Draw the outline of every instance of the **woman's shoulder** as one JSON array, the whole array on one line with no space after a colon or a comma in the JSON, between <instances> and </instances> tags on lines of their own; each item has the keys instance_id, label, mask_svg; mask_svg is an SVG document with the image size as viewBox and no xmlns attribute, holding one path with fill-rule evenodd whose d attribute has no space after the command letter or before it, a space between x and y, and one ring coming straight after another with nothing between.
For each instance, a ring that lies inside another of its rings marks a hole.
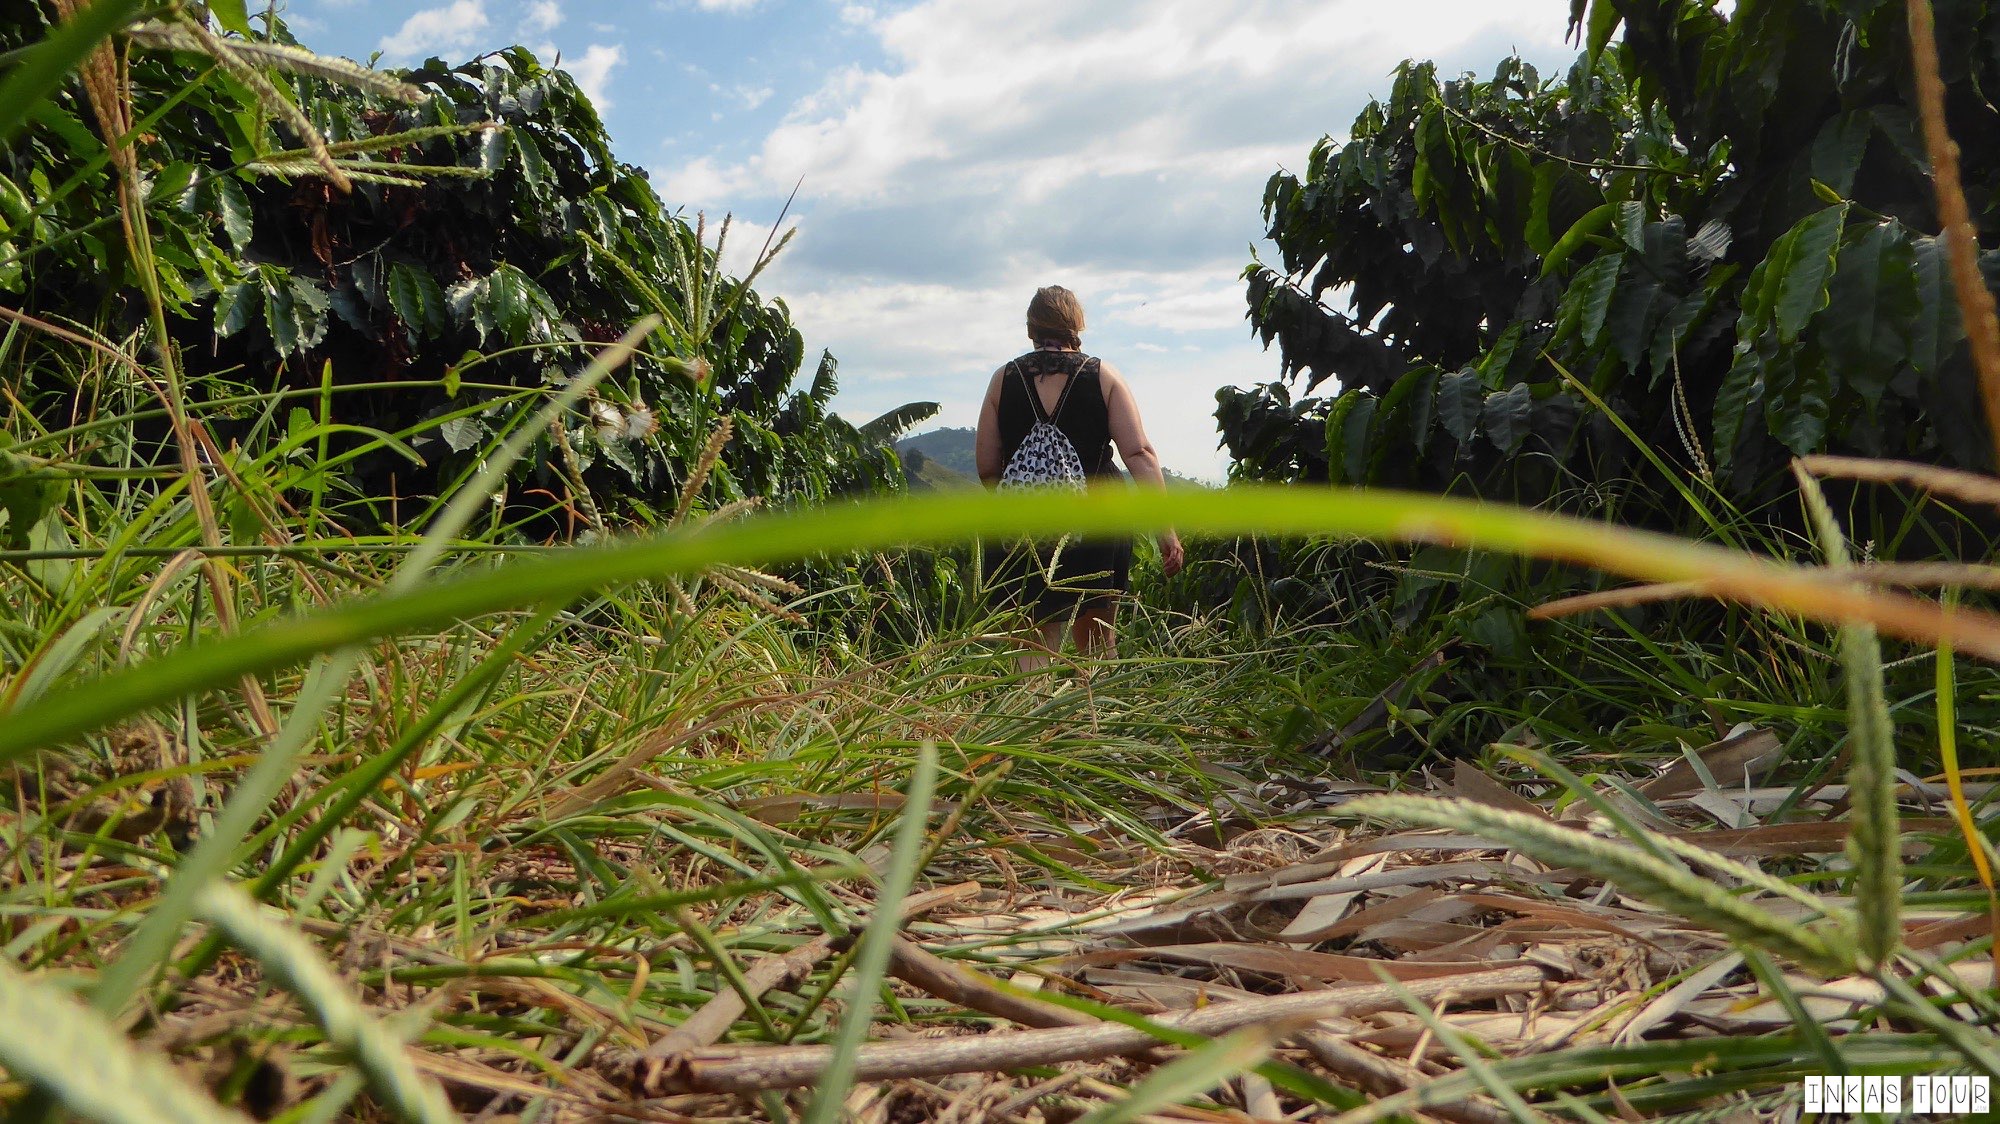
<instances>
[{"instance_id":1,"label":"woman's shoulder","mask_svg":"<svg viewBox=\"0 0 2000 1124\"><path fill-rule=\"evenodd\" d=\"M1125 384L1124 376L1118 367L1109 360L1101 357L1092 357L1094 361L1089 366L1107 390L1113 387L1123 388Z\"/></svg>"}]
</instances>

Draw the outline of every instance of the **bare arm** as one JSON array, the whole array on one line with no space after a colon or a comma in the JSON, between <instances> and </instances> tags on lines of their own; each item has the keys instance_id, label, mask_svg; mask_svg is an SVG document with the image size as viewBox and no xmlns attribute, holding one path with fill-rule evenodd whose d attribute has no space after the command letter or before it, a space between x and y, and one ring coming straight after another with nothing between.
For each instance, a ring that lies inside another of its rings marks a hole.
<instances>
[{"instance_id":1,"label":"bare arm","mask_svg":"<svg viewBox=\"0 0 2000 1124\"><path fill-rule=\"evenodd\" d=\"M1004 469L1001 460L1001 441L998 422L998 407L1003 369L995 371L987 389L978 419L975 441L975 463L980 480L989 487L997 483Z\"/></svg>"},{"instance_id":2,"label":"bare arm","mask_svg":"<svg viewBox=\"0 0 2000 1124\"><path fill-rule=\"evenodd\" d=\"M1108 363L1101 363L1100 376L1103 386L1111 436L1118 449L1120 458L1134 478L1152 487L1164 490L1166 485L1157 452L1146 435L1135 398L1121 374ZM1176 533L1169 528L1158 536L1164 573L1170 577L1181 568L1184 554Z\"/></svg>"}]
</instances>

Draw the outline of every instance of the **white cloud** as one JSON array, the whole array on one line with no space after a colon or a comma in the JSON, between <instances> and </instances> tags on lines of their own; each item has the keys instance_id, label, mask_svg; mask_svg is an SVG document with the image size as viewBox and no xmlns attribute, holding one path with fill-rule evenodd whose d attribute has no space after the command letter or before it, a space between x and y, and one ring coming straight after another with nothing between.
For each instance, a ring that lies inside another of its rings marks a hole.
<instances>
[{"instance_id":1,"label":"white cloud","mask_svg":"<svg viewBox=\"0 0 2000 1124\"><path fill-rule=\"evenodd\" d=\"M613 105L608 86L611 71L625 60L623 45L594 44L587 47L581 58L564 66L601 114Z\"/></svg>"},{"instance_id":2,"label":"white cloud","mask_svg":"<svg viewBox=\"0 0 2000 1124\"><path fill-rule=\"evenodd\" d=\"M1487 70L1516 47L1537 64L1566 61L1563 11L1545 0L1259 0L1106 0L1058 7L1041 0L924 0L899 11L846 2L841 19L878 40L886 65L836 67L744 156L707 155L655 174L667 201L769 217L800 178L799 238L758 288L786 300L812 348L829 347L843 362L842 406L859 416L918 397L945 402L941 424L968 424L987 372L1026 343L1020 319L1037 285L1063 282L1083 294L1092 323L1085 344L1129 369L1169 466L1214 476L1214 388L1275 378L1277 364L1249 337L1238 275L1260 230L1263 181L1280 165L1300 166L1320 135L1345 129L1370 95L1387 95L1394 65L1406 57L1436 58L1444 70Z\"/></svg>"},{"instance_id":3,"label":"white cloud","mask_svg":"<svg viewBox=\"0 0 2000 1124\"><path fill-rule=\"evenodd\" d=\"M382 38L377 46L391 58L410 58L441 51L469 48L476 45L489 25L484 0L455 0L446 6L418 10L407 18L396 32Z\"/></svg>"},{"instance_id":4,"label":"white cloud","mask_svg":"<svg viewBox=\"0 0 2000 1124\"><path fill-rule=\"evenodd\" d=\"M701 11L732 13L746 12L757 6L762 0L695 0L695 6Z\"/></svg>"},{"instance_id":5,"label":"white cloud","mask_svg":"<svg viewBox=\"0 0 2000 1124\"><path fill-rule=\"evenodd\" d=\"M542 34L553 30L563 22L563 11L557 0L531 0L524 12L521 24L524 34Z\"/></svg>"},{"instance_id":6,"label":"white cloud","mask_svg":"<svg viewBox=\"0 0 2000 1124\"><path fill-rule=\"evenodd\" d=\"M652 173L662 199L670 206L686 205L701 208L723 205L739 194L746 185L740 174L704 156L680 165L654 169Z\"/></svg>"}]
</instances>

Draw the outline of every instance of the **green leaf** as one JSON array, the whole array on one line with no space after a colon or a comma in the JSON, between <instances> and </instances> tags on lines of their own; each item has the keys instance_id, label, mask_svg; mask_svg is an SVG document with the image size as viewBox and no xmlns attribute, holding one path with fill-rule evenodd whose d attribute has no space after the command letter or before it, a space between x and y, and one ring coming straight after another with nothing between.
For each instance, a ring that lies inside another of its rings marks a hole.
<instances>
[{"instance_id":1,"label":"green leaf","mask_svg":"<svg viewBox=\"0 0 2000 1124\"><path fill-rule=\"evenodd\" d=\"M247 196L235 178L227 174L211 174L204 184L206 200L213 210L231 244L239 253L247 249L253 236L253 212Z\"/></svg>"},{"instance_id":2,"label":"green leaf","mask_svg":"<svg viewBox=\"0 0 2000 1124\"><path fill-rule=\"evenodd\" d=\"M252 35L247 9L246 0L208 0L207 7L220 26L226 30L248 38Z\"/></svg>"},{"instance_id":3,"label":"green leaf","mask_svg":"<svg viewBox=\"0 0 2000 1124\"><path fill-rule=\"evenodd\" d=\"M1554 238L1549 227L1549 214L1556 185L1565 173L1563 166L1550 160L1536 164L1527 220L1524 226L1523 237L1529 248L1538 256L1547 256L1554 244Z\"/></svg>"},{"instance_id":4,"label":"green leaf","mask_svg":"<svg viewBox=\"0 0 2000 1124\"><path fill-rule=\"evenodd\" d=\"M1595 347L1601 337L1606 318L1618 281L1622 260L1621 255L1607 255L1594 260L1577 274L1564 298L1564 305L1574 305L1577 338L1586 347Z\"/></svg>"},{"instance_id":5,"label":"green leaf","mask_svg":"<svg viewBox=\"0 0 2000 1124\"><path fill-rule=\"evenodd\" d=\"M1824 369L1817 363L1795 359L1783 367L1784 381L1771 389L1769 407L1766 412L1768 428L1794 455L1802 456L1823 451L1831 403L1831 390Z\"/></svg>"},{"instance_id":6,"label":"green leaf","mask_svg":"<svg viewBox=\"0 0 2000 1124\"><path fill-rule=\"evenodd\" d=\"M205 887L197 897L202 917L219 928L258 965L262 976L291 992L322 1029L328 1045L351 1057L384 1107L398 1119L425 1124L457 1124L461 1119L436 1083L422 1075L410 1059L403 1041L365 1008L357 995L325 962L316 946L284 922L282 915L261 906L236 886L219 880Z\"/></svg>"},{"instance_id":7,"label":"green leaf","mask_svg":"<svg viewBox=\"0 0 2000 1124\"><path fill-rule=\"evenodd\" d=\"M1912 322L1909 359L1911 368L1919 374L1931 374L1939 369L1963 335L1962 321L1949 288L1948 253L1942 236L1918 238L1912 244L1914 259L1911 274L1916 292L1917 310Z\"/></svg>"},{"instance_id":8,"label":"green leaf","mask_svg":"<svg viewBox=\"0 0 2000 1124\"><path fill-rule=\"evenodd\" d=\"M460 283L450 292L450 304L462 320L469 317L483 340L493 334L510 343L541 342L551 338L555 309L552 300L536 283L514 266L502 263L488 277Z\"/></svg>"},{"instance_id":9,"label":"green leaf","mask_svg":"<svg viewBox=\"0 0 2000 1124\"><path fill-rule=\"evenodd\" d=\"M1609 42L1622 18L1613 0L1590 0L1586 46L1586 55L1594 64Z\"/></svg>"},{"instance_id":10,"label":"green leaf","mask_svg":"<svg viewBox=\"0 0 2000 1124\"><path fill-rule=\"evenodd\" d=\"M1817 621L1863 619L1889 625L1907 611L1902 603L1829 597L1830 586L1816 570L1787 568L1765 557L1608 523L1465 499L1393 490L1245 486L1180 493L1105 488L1083 496L892 497L788 512L463 569L455 575L399 582L382 592L298 615L274 616L225 637L201 637L175 645L170 654L69 684L32 706L11 708L0 719L0 762L9 761L141 711L295 664L320 653L367 645L385 636L426 632L508 609L564 603L593 591L730 564L763 566L921 542L959 542L1010 537L1050 538L1085 530L1102 536L1178 528L1182 534L1348 535L1403 542L1438 542L1588 565L1647 582L1702 580L1719 589L1756 589L1757 604ZM502 468L483 474L455 494L439 527L447 538L461 533L461 513L485 503ZM1963 651L2000 652L1992 627L1963 612L1942 620ZM443 539L412 557L426 566L448 547ZM217 836L226 850L248 836L228 834L218 820ZM143 959L125 975L150 971L156 962Z\"/></svg>"},{"instance_id":11,"label":"green leaf","mask_svg":"<svg viewBox=\"0 0 2000 1124\"><path fill-rule=\"evenodd\" d=\"M1873 112L1868 110L1848 111L1825 122L1814 142L1811 155L1811 178L1816 185L1825 185L1835 196L1835 201L1852 191L1856 174L1861 165L1873 127Z\"/></svg>"},{"instance_id":12,"label":"green leaf","mask_svg":"<svg viewBox=\"0 0 2000 1124\"><path fill-rule=\"evenodd\" d=\"M58 508L65 490L63 479L52 474L33 471L16 471L15 462L0 452L0 511L6 514L5 524L0 524L0 542L12 549L23 549L30 545L29 532Z\"/></svg>"},{"instance_id":13,"label":"green leaf","mask_svg":"<svg viewBox=\"0 0 2000 1124\"><path fill-rule=\"evenodd\" d=\"M1531 388L1526 383L1516 385L1488 396L1484 401L1481 422L1488 438L1503 454L1512 455L1519 447L1531 429L1531 417L1534 400Z\"/></svg>"},{"instance_id":14,"label":"green leaf","mask_svg":"<svg viewBox=\"0 0 2000 1124\"><path fill-rule=\"evenodd\" d=\"M1614 213L1614 204L1606 203L1589 211L1568 229L1555 245L1543 258L1540 276L1547 277L1559 268L1568 258L1589 241L1592 236L1606 228L1612 220Z\"/></svg>"},{"instance_id":15,"label":"green leaf","mask_svg":"<svg viewBox=\"0 0 2000 1124\"><path fill-rule=\"evenodd\" d=\"M1751 349L1740 352L1718 390L1713 411L1713 458L1719 473L1726 476L1733 459L1740 435L1752 411L1760 408L1765 390L1765 369L1762 357Z\"/></svg>"},{"instance_id":16,"label":"green leaf","mask_svg":"<svg viewBox=\"0 0 2000 1124\"><path fill-rule=\"evenodd\" d=\"M1358 390L1352 393L1357 400L1341 421L1341 443L1343 447L1342 465L1345 479L1351 483L1368 484L1368 453L1371 426L1379 405L1379 400L1368 392Z\"/></svg>"},{"instance_id":17,"label":"green leaf","mask_svg":"<svg viewBox=\"0 0 2000 1124\"><path fill-rule=\"evenodd\" d=\"M1891 379L1911 356L1905 328L1922 313L1915 303L1912 273L1914 262L1908 243L1898 236L1898 226L1878 222L1843 247L1830 288L1829 303L1821 324L1818 352L1822 354L1836 386L1853 390L1871 410L1878 404Z\"/></svg>"},{"instance_id":18,"label":"green leaf","mask_svg":"<svg viewBox=\"0 0 2000 1124\"><path fill-rule=\"evenodd\" d=\"M911 402L885 413L858 427L858 433L866 441L879 444L893 441L913 426L935 416L941 408L937 402Z\"/></svg>"},{"instance_id":19,"label":"green leaf","mask_svg":"<svg viewBox=\"0 0 2000 1124\"><path fill-rule=\"evenodd\" d=\"M262 305L262 289L253 279L233 284L222 290L218 297L214 315L216 336L224 338L232 336L252 324Z\"/></svg>"},{"instance_id":20,"label":"green leaf","mask_svg":"<svg viewBox=\"0 0 2000 1124\"><path fill-rule=\"evenodd\" d=\"M1619 204L1617 219L1618 231L1621 239L1634 253L1644 253L1646 248L1645 241L1646 214L1644 205L1636 200L1628 200Z\"/></svg>"},{"instance_id":21,"label":"green leaf","mask_svg":"<svg viewBox=\"0 0 2000 1124\"><path fill-rule=\"evenodd\" d=\"M260 265L256 268L264 305L264 323L274 348L282 355L289 356L301 353L318 344L325 335L330 299L325 289L311 279L274 265Z\"/></svg>"},{"instance_id":22,"label":"green leaf","mask_svg":"<svg viewBox=\"0 0 2000 1124\"><path fill-rule=\"evenodd\" d=\"M405 325L413 339L430 337L441 333L446 325L447 300L429 271L405 262L398 262L390 267L387 296L392 309Z\"/></svg>"},{"instance_id":23,"label":"green leaf","mask_svg":"<svg viewBox=\"0 0 2000 1124\"><path fill-rule=\"evenodd\" d=\"M923 862L927 830L938 773L938 753L929 740L922 742L909 780L886 871L874 903L874 910L854 956L847 1014L841 1021L825 1072L803 1117L803 1124L834 1124L843 1117L844 1103L853 1081L859 1052L873 1022L875 998L885 976L900 923L898 908L913 886Z\"/></svg>"},{"instance_id":24,"label":"green leaf","mask_svg":"<svg viewBox=\"0 0 2000 1124\"><path fill-rule=\"evenodd\" d=\"M1853 811L1847 853L1855 865L1854 894L1861 949L1866 967L1885 968L1902 943L1900 912L1903 887L1901 856L1902 834L1896 790L1898 782L1894 726L1886 696L1882 652L1876 628L1856 623L1840 630L1840 643L1849 714L1851 765L1848 773ZM1843 532L1816 479L1800 472L1801 490L1829 569L1847 569L1852 564Z\"/></svg>"},{"instance_id":25,"label":"green leaf","mask_svg":"<svg viewBox=\"0 0 2000 1124\"><path fill-rule=\"evenodd\" d=\"M453 452L461 453L479 446L486 440L489 430L485 423L476 416L469 415L448 420L439 425L440 435Z\"/></svg>"},{"instance_id":26,"label":"green leaf","mask_svg":"<svg viewBox=\"0 0 2000 1124\"><path fill-rule=\"evenodd\" d=\"M1812 315L1827 304L1829 279L1834 269L1840 237L1848 209L1846 204L1822 210L1803 220L1784 236L1781 242L1789 243L1786 263L1773 311L1780 342L1787 344L1794 342Z\"/></svg>"},{"instance_id":27,"label":"green leaf","mask_svg":"<svg viewBox=\"0 0 2000 1124\"><path fill-rule=\"evenodd\" d=\"M1330 481L1334 483L1350 483L1355 482L1346 476L1346 419L1355 408L1363 392L1355 389L1341 394L1330 406L1323 423L1324 454Z\"/></svg>"},{"instance_id":28,"label":"green leaf","mask_svg":"<svg viewBox=\"0 0 2000 1124\"><path fill-rule=\"evenodd\" d=\"M1461 449L1468 447L1477 431L1486 391L1478 373L1470 368L1442 376L1438 384L1436 414L1441 424L1459 443Z\"/></svg>"}]
</instances>

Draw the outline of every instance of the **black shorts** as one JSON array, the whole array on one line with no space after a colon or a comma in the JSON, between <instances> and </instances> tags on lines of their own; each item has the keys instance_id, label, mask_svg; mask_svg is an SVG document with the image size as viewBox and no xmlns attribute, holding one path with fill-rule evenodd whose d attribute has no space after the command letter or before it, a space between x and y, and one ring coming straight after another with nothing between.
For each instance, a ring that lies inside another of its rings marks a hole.
<instances>
[{"instance_id":1,"label":"black shorts","mask_svg":"<svg viewBox=\"0 0 2000 1124\"><path fill-rule=\"evenodd\" d=\"M1039 624L1065 620L1082 608L1108 611L1128 588L1133 545L1132 538L1071 538L1050 542L1019 542L988 545L987 557L1001 559L992 569L991 586L997 605L1029 609Z\"/></svg>"}]
</instances>

